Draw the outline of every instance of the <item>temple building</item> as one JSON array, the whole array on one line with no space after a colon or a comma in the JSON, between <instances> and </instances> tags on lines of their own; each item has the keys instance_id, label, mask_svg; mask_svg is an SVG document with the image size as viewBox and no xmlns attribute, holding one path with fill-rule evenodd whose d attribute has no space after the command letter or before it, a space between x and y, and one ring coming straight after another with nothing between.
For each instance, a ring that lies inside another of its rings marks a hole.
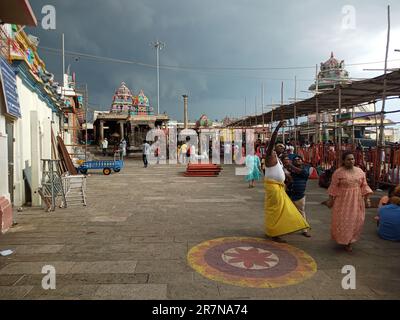
<instances>
[{"instance_id":1,"label":"temple building","mask_svg":"<svg viewBox=\"0 0 400 320\"><path fill-rule=\"evenodd\" d=\"M196 128L198 129L205 128L209 128L213 126L213 121L209 119L206 115L203 114L196 122Z\"/></svg>"},{"instance_id":2,"label":"temple building","mask_svg":"<svg viewBox=\"0 0 400 320\"><path fill-rule=\"evenodd\" d=\"M109 112L103 112L98 114L94 123L95 133L97 141L99 142L106 138L110 141L110 144L118 144L124 137L128 144L128 151L131 155L135 152L141 151L141 147L148 131L154 128L165 128L170 116L163 114L155 115L153 107L150 106L149 100L142 90L135 96L123 81L120 86L115 92Z\"/></svg>"},{"instance_id":3,"label":"temple building","mask_svg":"<svg viewBox=\"0 0 400 320\"><path fill-rule=\"evenodd\" d=\"M344 60L340 61L335 58L332 51L330 59L323 63L321 63L320 70L318 77L318 91L330 90L334 88L336 84L340 84L351 83L351 80L349 78L349 74L344 68ZM309 87L309 91L316 91L316 82Z\"/></svg>"}]
</instances>

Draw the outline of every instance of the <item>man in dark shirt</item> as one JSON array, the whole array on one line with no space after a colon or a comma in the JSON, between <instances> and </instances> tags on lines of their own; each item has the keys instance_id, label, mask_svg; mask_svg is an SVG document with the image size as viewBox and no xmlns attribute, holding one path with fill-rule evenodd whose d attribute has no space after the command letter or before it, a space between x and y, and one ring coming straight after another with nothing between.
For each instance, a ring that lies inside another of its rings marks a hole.
<instances>
[{"instance_id":1,"label":"man in dark shirt","mask_svg":"<svg viewBox=\"0 0 400 320\"><path fill-rule=\"evenodd\" d=\"M303 160L301 156L295 155L297 156L293 159L293 163L286 163L285 167L291 174L292 180L287 192L290 198L304 218L306 219L306 215L305 208L306 198L305 193L309 176L309 172L308 168L304 165ZM307 229L303 230L303 235L306 237L311 237Z\"/></svg>"},{"instance_id":2,"label":"man in dark shirt","mask_svg":"<svg viewBox=\"0 0 400 320\"><path fill-rule=\"evenodd\" d=\"M395 196L390 198L389 204L382 206L379 210L379 218L378 233L381 238L386 240L395 241L400 241L400 198Z\"/></svg>"}]
</instances>

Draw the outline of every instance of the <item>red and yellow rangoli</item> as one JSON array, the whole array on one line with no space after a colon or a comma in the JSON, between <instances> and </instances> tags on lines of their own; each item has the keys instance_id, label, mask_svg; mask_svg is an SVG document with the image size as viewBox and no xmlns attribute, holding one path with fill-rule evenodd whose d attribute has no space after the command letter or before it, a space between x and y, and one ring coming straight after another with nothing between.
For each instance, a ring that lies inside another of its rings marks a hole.
<instances>
[{"instance_id":1,"label":"red and yellow rangoli","mask_svg":"<svg viewBox=\"0 0 400 320\"><path fill-rule=\"evenodd\" d=\"M313 258L301 250L286 244L272 242L265 239L255 238L232 237L211 240L202 243L192 248L188 254L188 263L195 270L207 278L224 283L245 287L264 288L273 288L292 285L302 282L313 276L317 270L317 266Z\"/></svg>"}]
</instances>

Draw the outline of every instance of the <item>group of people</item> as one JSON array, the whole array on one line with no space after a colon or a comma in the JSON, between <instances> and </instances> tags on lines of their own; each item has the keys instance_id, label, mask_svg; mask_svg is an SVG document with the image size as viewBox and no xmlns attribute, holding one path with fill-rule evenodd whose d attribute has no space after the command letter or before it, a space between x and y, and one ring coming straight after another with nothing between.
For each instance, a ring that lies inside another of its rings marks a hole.
<instances>
[{"instance_id":1,"label":"group of people","mask_svg":"<svg viewBox=\"0 0 400 320\"><path fill-rule=\"evenodd\" d=\"M190 137L188 136L183 144L179 146L177 150L177 154L179 161L179 163L183 164L187 164L191 162L197 161L199 160L208 159L208 153L206 149L202 154L198 155L195 146L192 144L190 144ZM145 140L142 146L144 167L147 168L149 163L148 161L152 149L150 144ZM160 147L154 148L154 156L157 160L158 165L161 157Z\"/></svg>"},{"instance_id":2,"label":"group of people","mask_svg":"<svg viewBox=\"0 0 400 320\"><path fill-rule=\"evenodd\" d=\"M254 187L254 183L264 175L265 201L265 234L275 242L286 242L282 236L300 231L305 237L310 237L309 231L310 227L306 217L305 208L306 199L305 192L310 169L305 166L302 157L295 154L289 155L284 144L275 144L280 127L285 126L282 120L275 130L266 151L265 160L265 172L262 171L260 158L253 154L246 157L246 165L248 169L247 179L250 188ZM331 237L348 252L353 251L353 244L359 240L365 220L365 208L371 206L370 195L374 193L368 185L365 172L359 168L355 166L355 158L353 152L347 151L342 154L342 166L333 173L328 190L329 199L326 204L332 210L331 231ZM384 239L396 241L400 240L400 185L383 201L377 217L378 223L378 235Z\"/></svg>"},{"instance_id":3,"label":"group of people","mask_svg":"<svg viewBox=\"0 0 400 320\"><path fill-rule=\"evenodd\" d=\"M268 145L262 151L264 157L260 157L261 152L257 150L245 158L247 173L246 179L249 184L249 188L255 188L255 182L264 177L265 199L265 234L275 242L287 242L281 237L296 232L300 232L306 237L311 237L309 230L310 226L307 220L305 207L306 203L306 190L310 169L304 162L303 158L285 145L276 142L279 130L285 124L282 120L275 130ZM355 157L352 151L347 151L342 154L342 166L331 173L328 189L329 199L326 204L332 210L331 223L331 237L348 252L353 251L353 244L360 239L365 219L365 208L372 206L369 198L373 191L368 185L365 173L362 169L355 166ZM391 190L388 197L383 198L380 204L379 214L376 218L378 225L378 233L381 238L394 241L400 241L400 186ZM179 149L180 163L189 163L195 154L194 147L189 144L191 138L187 137L185 142ZM143 158L144 166L148 167L148 158L151 148L146 141L143 145Z\"/></svg>"},{"instance_id":4,"label":"group of people","mask_svg":"<svg viewBox=\"0 0 400 320\"><path fill-rule=\"evenodd\" d=\"M196 153L195 147L189 143L190 141L190 137L186 137L185 141L186 142L179 146L177 151L179 162L183 164L187 164L194 160Z\"/></svg>"},{"instance_id":5,"label":"group of people","mask_svg":"<svg viewBox=\"0 0 400 320\"><path fill-rule=\"evenodd\" d=\"M118 153L119 154L121 158L125 157L127 153L127 141L124 139L126 138L122 138L120 142L115 144L114 147L113 152L114 154ZM103 156L107 156L107 153L109 142L107 138L104 138L104 139L101 143L102 152Z\"/></svg>"}]
</instances>

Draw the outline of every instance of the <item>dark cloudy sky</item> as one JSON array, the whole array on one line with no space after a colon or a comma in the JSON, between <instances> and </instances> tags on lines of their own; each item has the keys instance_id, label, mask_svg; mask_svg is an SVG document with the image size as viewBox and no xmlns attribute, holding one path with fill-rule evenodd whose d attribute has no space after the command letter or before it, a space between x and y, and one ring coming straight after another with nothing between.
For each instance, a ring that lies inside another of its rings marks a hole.
<instances>
[{"instance_id":1,"label":"dark cloudy sky","mask_svg":"<svg viewBox=\"0 0 400 320\"><path fill-rule=\"evenodd\" d=\"M328 59L332 50L338 58L349 64L384 60L385 53L387 4L391 4L392 28L391 47L389 59L396 60L390 66L400 66L400 54L393 51L400 46L400 6L398 2L387 3L381 0L333 1L309 0L300 1L290 0L274 1L264 0L69 0L30 0L31 4L39 22L38 28L27 28L26 31L40 37L40 46L61 49L61 34L64 33L66 50L98 56L149 64L149 67L98 60L67 56L66 62L76 74L78 83L88 83L91 107L101 110L109 110L114 91L123 80L136 94L142 88L152 104L157 109L156 52L149 44L157 39L166 43L166 47L160 52L160 111L169 113L172 118L181 120L183 107L182 94L189 94L189 117L194 120L204 113L213 119L221 119L225 116L242 116L245 112L245 96L247 101L247 113L261 112L261 86L265 84L265 104L279 101L281 81L285 82L285 101L294 97L294 76L298 78L298 98L310 97L309 93L305 92L315 77L315 65ZM47 69L60 79L62 67L61 55L40 49L40 55L46 61ZM45 30L41 29L42 7L47 4L55 5L56 11L56 30ZM353 78L364 78L378 75L382 72L365 72L364 68L383 68L383 62L373 65L351 66L347 68ZM342 10L345 5L355 6L355 29L347 29L343 27L347 17ZM309 67L296 69L267 70L267 67Z\"/></svg>"}]
</instances>

